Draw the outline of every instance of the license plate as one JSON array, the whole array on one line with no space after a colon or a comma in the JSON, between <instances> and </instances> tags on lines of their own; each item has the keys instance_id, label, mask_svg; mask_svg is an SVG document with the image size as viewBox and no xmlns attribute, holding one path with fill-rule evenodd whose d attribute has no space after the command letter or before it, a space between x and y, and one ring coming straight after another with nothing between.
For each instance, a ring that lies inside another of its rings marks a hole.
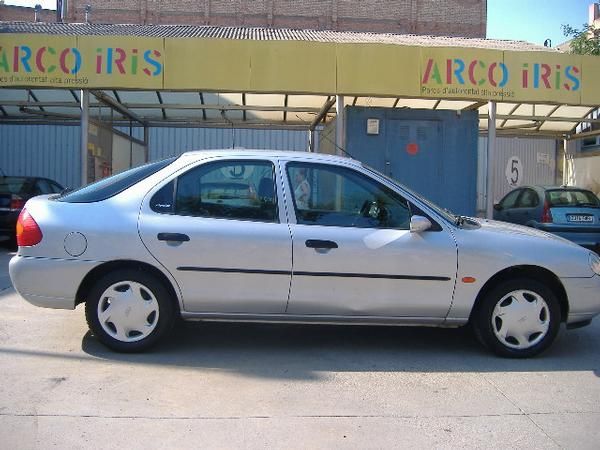
<instances>
[{"instance_id":1,"label":"license plate","mask_svg":"<svg viewBox=\"0 0 600 450\"><path fill-rule=\"evenodd\" d=\"M593 216L589 215L568 215L567 217L567 221L572 222L585 223L589 223L593 222Z\"/></svg>"}]
</instances>

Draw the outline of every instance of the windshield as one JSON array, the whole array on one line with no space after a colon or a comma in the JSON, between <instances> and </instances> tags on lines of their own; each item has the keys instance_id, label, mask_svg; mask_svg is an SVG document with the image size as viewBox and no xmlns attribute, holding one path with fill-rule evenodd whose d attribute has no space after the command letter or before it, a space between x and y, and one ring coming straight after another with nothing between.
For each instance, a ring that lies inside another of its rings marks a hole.
<instances>
[{"instance_id":1,"label":"windshield","mask_svg":"<svg viewBox=\"0 0 600 450\"><path fill-rule=\"evenodd\" d=\"M550 207L600 207L600 202L596 195L590 191L583 190L563 189L558 189L556 190L551 190L547 191L547 199Z\"/></svg>"},{"instance_id":2,"label":"windshield","mask_svg":"<svg viewBox=\"0 0 600 450\"><path fill-rule=\"evenodd\" d=\"M90 203L105 200L127 189L140 181L157 172L171 163L177 158L173 157L168 159L163 160L136 167L107 178L102 179L92 184L83 187L74 191L66 193L56 200L73 203Z\"/></svg>"},{"instance_id":3,"label":"windshield","mask_svg":"<svg viewBox=\"0 0 600 450\"><path fill-rule=\"evenodd\" d=\"M407 192L416 198L421 202L434 211L447 221L453 224L456 224L459 217L447 210L442 208L404 185L384 174L372 168L365 164L361 163L362 167L369 171L386 179L392 184L397 187Z\"/></svg>"}]
</instances>

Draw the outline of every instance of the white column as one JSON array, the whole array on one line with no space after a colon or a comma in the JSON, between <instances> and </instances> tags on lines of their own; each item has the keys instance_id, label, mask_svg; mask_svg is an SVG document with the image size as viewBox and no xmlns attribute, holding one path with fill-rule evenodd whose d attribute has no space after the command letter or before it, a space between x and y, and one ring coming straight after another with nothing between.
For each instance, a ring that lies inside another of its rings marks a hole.
<instances>
[{"instance_id":1,"label":"white column","mask_svg":"<svg viewBox=\"0 0 600 450\"><path fill-rule=\"evenodd\" d=\"M335 136L336 152L338 154L343 154L341 149L345 149L344 136L345 119L344 114L344 96L338 95L336 97L336 138Z\"/></svg>"},{"instance_id":2,"label":"white column","mask_svg":"<svg viewBox=\"0 0 600 450\"><path fill-rule=\"evenodd\" d=\"M80 156L81 160L81 185L84 186L87 184L87 180L88 150L87 151L88 143L89 117L89 90L80 90L80 97L81 119L80 127L81 135L81 152Z\"/></svg>"},{"instance_id":3,"label":"white column","mask_svg":"<svg viewBox=\"0 0 600 450\"><path fill-rule=\"evenodd\" d=\"M487 172L486 203L486 215L488 219L493 219L493 204L494 200L493 196L494 178L494 157L496 141L496 102L489 101L488 122L487 158Z\"/></svg>"}]
</instances>

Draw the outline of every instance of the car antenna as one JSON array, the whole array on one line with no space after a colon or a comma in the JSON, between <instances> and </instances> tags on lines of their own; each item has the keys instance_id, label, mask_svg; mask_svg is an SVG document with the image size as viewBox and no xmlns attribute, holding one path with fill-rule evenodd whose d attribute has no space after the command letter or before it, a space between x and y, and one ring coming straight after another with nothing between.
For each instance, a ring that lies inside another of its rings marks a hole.
<instances>
[{"instance_id":1,"label":"car antenna","mask_svg":"<svg viewBox=\"0 0 600 450\"><path fill-rule=\"evenodd\" d=\"M6 177L6 175L2 168L0 168L1 175L2 177Z\"/></svg>"}]
</instances>

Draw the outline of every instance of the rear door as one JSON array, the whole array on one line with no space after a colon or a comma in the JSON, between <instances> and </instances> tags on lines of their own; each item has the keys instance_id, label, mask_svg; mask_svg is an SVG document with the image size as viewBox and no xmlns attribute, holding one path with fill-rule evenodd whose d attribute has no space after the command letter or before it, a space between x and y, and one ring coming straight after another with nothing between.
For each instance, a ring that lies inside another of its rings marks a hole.
<instances>
[{"instance_id":1,"label":"rear door","mask_svg":"<svg viewBox=\"0 0 600 450\"><path fill-rule=\"evenodd\" d=\"M282 196L276 186L275 162L267 159L220 159L198 165L151 192L144 201L139 221L140 237L150 252L176 279L181 289L185 310L189 312L222 313L281 313L285 310L290 286L292 253L290 232L280 205Z\"/></svg>"},{"instance_id":2,"label":"rear door","mask_svg":"<svg viewBox=\"0 0 600 450\"><path fill-rule=\"evenodd\" d=\"M539 197L536 191L531 188L523 188L517 200L514 209L510 210L511 216L511 222L523 225L527 225L534 221L539 221L541 216L541 211Z\"/></svg>"}]
</instances>

